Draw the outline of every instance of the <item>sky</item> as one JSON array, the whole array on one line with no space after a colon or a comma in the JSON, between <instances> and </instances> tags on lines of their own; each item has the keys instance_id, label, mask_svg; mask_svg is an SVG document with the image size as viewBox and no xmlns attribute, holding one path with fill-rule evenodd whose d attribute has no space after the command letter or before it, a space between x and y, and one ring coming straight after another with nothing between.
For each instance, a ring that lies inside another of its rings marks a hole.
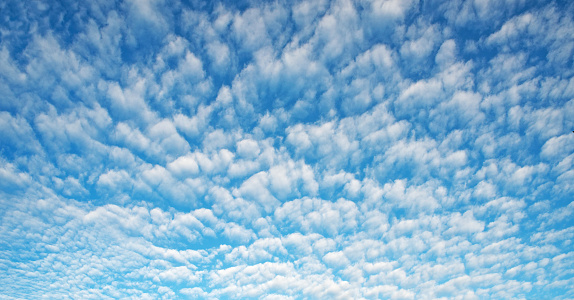
<instances>
[{"instance_id":1,"label":"sky","mask_svg":"<svg viewBox=\"0 0 574 300\"><path fill-rule=\"evenodd\" d=\"M2 0L0 8L0 298L5 299L515 299L571 299L574 290L574 2L531 0L438 0L186 1L154 0L34 1Z\"/></svg>"}]
</instances>

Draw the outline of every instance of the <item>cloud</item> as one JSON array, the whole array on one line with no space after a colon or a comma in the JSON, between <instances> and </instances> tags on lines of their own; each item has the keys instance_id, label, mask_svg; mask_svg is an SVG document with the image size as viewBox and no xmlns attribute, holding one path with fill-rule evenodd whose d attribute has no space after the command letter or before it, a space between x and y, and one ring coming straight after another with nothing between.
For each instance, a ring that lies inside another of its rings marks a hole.
<instances>
[{"instance_id":1,"label":"cloud","mask_svg":"<svg viewBox=\"0 0 574 300\"><path fill-rule=\"evenodd\" d=\"M8 191L12 189L24 186L30 179L28 174L18 171L13 164L8 163L3 160L3 164L0 170L0 175L2 178L2 185L4 189Z\"/></svg>"},{"instance_id":2,"label":"cloud","mask_svg":"<svg viewBox=\"0 0 574 300\"><path fill-rule=\"evenodd\" d=\"M304 0L293 2L181 3L170 0L68 3L6 1L0 5L5 17L0 26L0 207L0 297L27 298L239 298L290 299L565 298L572 293L572 216L574 80L572 76L573 7L570 3L478 0L443 1L347 0L336 1Z\"/></svg>"},{"instance_id":3,"label":"cloud","mask_svg":"<svg viewBox=\"0 0 574 300\"><path fill-rule=\"evenodd\" d=\"M315 232L332 236L339 234L341 232L352 230L357 226L357 222L356 218L359 213L353 202L341 199L334 203L318 199L300 199L285 203L275 211L275 216L279 222L283 223L287 226L293 226L305 232Z\"/></svg>"},{"instance_id":4,"label":"cloud","mask_svg":"<svg viewBox=\"0 0 574 300\"><path fill-rule=\"evenodd\" d=\"M14 118L7 112L1 112L0 123L0 127L2 134L2 139L6 142L2 145L7 148L12 147L9 152L21 152L23 154L42 153L42 148L39 142L36 138L31 126L24 118L20 117Z\"/></svg>"}]
</instances>

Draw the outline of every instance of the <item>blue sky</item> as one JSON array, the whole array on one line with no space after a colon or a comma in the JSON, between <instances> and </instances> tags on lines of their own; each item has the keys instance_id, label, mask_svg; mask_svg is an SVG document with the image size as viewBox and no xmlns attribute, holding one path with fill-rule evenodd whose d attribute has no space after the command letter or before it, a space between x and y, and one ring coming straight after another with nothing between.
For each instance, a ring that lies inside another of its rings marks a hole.
<instances>
[{"instance_id":1,"label":"blue sky","mask_svg":"<svg viewBox=\"0 0 574 300\"><path fill-rule=\"evenodd\" d=\"M482 0L266 1L219 2L151 0L131 1L5 1L0 4L0 299L105 299L109 298L160 299L564 299L574 296L574 132L574 4L567 1Z\"/></svg>"}]
</instances>

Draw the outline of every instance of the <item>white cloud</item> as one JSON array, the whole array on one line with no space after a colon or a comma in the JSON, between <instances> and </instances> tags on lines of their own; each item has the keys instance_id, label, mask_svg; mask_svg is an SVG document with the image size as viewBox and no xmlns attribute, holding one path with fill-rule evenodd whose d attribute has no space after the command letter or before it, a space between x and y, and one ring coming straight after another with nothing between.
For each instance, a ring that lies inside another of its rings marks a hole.
<instances>
[{"instance_id":1,"label":"white cloud","mask_svg":"<svg viewBox=\"0 0 574 300\"><path fill-rule=\"evenodd\" d=\"M2 47L0 51L0 69L4 75L8 80L13 82L18 83L22 82L26 80L26 74L20 71L18 67L12 59L8 49L6 47Z\"/></svg>"},{"instance_id":2,"label":"white cloud","mask_svg":"<svg viewBox=\"0 0 574 300\"><path fill-rule=\"evenodd\" d=\"M241 196L255 202L262 206L264 210L268 213L272 212L280 203L274 195L270 191L268 188L269 184L270 184L268 174L264 171L256 174L252 176L244 182L243 182L241 186L237 191Z\"/></svg>"},{"instance_id":3,"label":"white cloud","mask_svg":"<svg viewBox=\"0 0 574 300\"><path fill-rule=\"evenodd\" d=\"M238 155L239 155L246 158L255 158L259 155L260 151L260 148L256 141L255 141L251 139L245 139L237 143L237 151Z\"/></svg>"},{"instance_id":4,"label":"white cloud","mask_svg":"<svg viewBox=\"0 0 574 300\"><path fill-rule=\"evenodd\" d=\"M553 158L557 158L559 159L567 155L574 149L574 136L569 132L566 134L562 135L551 138L545 142L542 148L541 155L544 157Z\"/></svg>"},{"instance_id":5,"label":"white cloud","mask_svg":"<svg viewBox=\"0 0 574 300\"><path fill-rule=\"evenodd\" d=\"M4 141L4 147L12 146L17 151L31 152L34 153L42 152L41 146L34 136L32 128L24 118L20 117L13 117L10 113L2 111L4 112L0 112L0 132L1 136Z\"/></svg>"},{"instance_id":6,"label":"white cloud","mask_svg":"<svg viewBox=\"0 0 574 300\"><path fill-rule=\"evenodd\" d=\"M13 164L7 163L5 161L1 161L2 165L0 169L0 175L2 179L2 185L3 189L8 190L17 187L22 187L26 185L30 180L29 175L26 173L18 171Z\"/></svg>"},{"instance_id":7,"label":"white cloud","mask_svg":"<svg viewBox=\"0 0 574 300\"><path fill-rule=\"evenodd\" d=\"M41 1L16 3L10 0L0 5L6 16L0 27L3 42L0 53L0 162L0 267L0 295L18 298L173 298L350 299L381 298L396 299L563 298L572 292L572 228L568 221L574 210L570 199L574 188L572 123L574 86L571 55L574 43L571 4L481 0L429 1L300 1L296 3L219 3L208 5L159 0L63 4Z\"/></svg>"},{"instance_id":8,"label":"white cloud","mask_svg":"<svg viewBox=\"0 0 574 300\"><path fill-rule=\"evenodd\" d=\"M168 169L177 176L180 177L194 176L199 173L199 169L198 164L194 157L188 154L189 155L182 156L171 162L167 166Z\"/></svg>"},{"instance_id":9,"label":"white cloud","mask_svg":"<svg viewBox=\"0 0 574 300\"><path fill-rule=\"evenodd\" d=\"M148 136L157 141L160 147L164 150L166 154L171 155L181 155L189 151L190 147L186 140L184 139L177 133L176 128L172 122L168 120L162 120L148 129Z\"/></svg>"},{"instance_id":10,"label":"white cloud","mask_svg":"<svg viewBox=\"0 0 574 300\"><path fill-rule=\"evenodd\" d=\"M126 123L120 123L116 126L115 135L116 139L125 143L127 146L132 147L139 151L150 151L151 149L150 145L151 141L145 136L144 136L140 130L132 128Z\"/></svg>"},{"instance_id":11,"label":"white cloud","mask_svg":"<svg viewBox=\"0 0 574 300\"><path fill-rule=\"evenodd\" d=\"M533 21L533 14L527 13L522 15L515 17L504 24L500 29L500 30L494 33L487 38L487 43L501 43L508 42L508 39L514 38L527 28Z\"/></svg>"},{"instance_id":12,"label":"white cloud","mask_svg":"<svg viewBox=\"0 0 574 300\"><path fill-rule=\"evenodd\" d=\"M281 207L275 210L275 216L279 222L283 222L288 226L293 226L307 232L316 232L322 234L334 235L354 229L357 225L357 217L359 213L354 203L340 198L336 203L318 199L304 198L284 203Z\"/></svg>"},{"instance_id":13,"label":"white cloud","mask_svg":"<svg viewBox=\"0 0 574 300\"><path fill-rule=\"evenodd\" d=\"M484 223L476 220L473 215L472 211L468 211L463 214L457 213L453 214L448 223L450 228L445 232L448 233L461 234L461 233L465 234L482 232L484 229Z\"/></svg>"},{"instance_id":14,"label":"white cloud","mask_svg":"<svg viewBox=\"0 0 574 300\"><path fill-rule=\"evenodd\" d=\"M328 265L335 268L342 268L346 267L350 263L348 259L345 256L343 252L339 251L340 252L330 252L323 256L323 261Z\"/></svg>"},{"instance_id":15,"label":"white cloud","mask_svg":"<svg viewBox=\"0 0 574 300\"><path fill-rule=\"evenodd\" d=\"M377 0L371 2L371 6L375 15L379 17L386 18L397 19L401 19L405 17L405 13L413 7L419 1L408 1L386 0Z\"/></svg>"},{"instance_id":16,"label":"white cloud","mask_svg":"<svg viewBox=\"0 0 574 300\"><path fill-rule=\"evenodd\" d=\"M400 49L401 56L406 60L412 60L416 62L419 62L428 57L435 47L435 41L439 38L438 36L439 32L435 26L424 25L420 25L420 28L416 28L418 24L416 25L411 25L407 32L407 35L410 35L409 40L404 43L403 44Z\"/></svg>"},{"instance_id":17,"label":"white cloud","mask_svg":"<svg viewBox=\"0 0 574 300\"><path fill-rule=\"evenodd\" d=\"M443 43L440 47L435 57L435 61L440 67L452 64L457 58L457 46L455 41L451 39L443 42Z\"/></svg>"}]
</instances>

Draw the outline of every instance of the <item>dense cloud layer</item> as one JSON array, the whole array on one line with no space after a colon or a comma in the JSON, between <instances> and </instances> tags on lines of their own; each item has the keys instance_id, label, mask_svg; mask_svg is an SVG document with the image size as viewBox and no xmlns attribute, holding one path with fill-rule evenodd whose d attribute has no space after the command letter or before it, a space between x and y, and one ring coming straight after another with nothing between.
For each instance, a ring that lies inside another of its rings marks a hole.
<instances>
[{"instance_id":1,"label":"dense cloud layer","mask_svg":"<svg viewBox=\"0 0 574 300\"><path fill-rule=\"evenodd\" d=\"M574 293L574 201L574 5L565 2L468 0L446 1L308 1L181 3L174 1L7 1L0 3L0 217L0 295L10 298L87 298L324 299L410 299L565 298Z\"/></svg>"}]
</instances>

